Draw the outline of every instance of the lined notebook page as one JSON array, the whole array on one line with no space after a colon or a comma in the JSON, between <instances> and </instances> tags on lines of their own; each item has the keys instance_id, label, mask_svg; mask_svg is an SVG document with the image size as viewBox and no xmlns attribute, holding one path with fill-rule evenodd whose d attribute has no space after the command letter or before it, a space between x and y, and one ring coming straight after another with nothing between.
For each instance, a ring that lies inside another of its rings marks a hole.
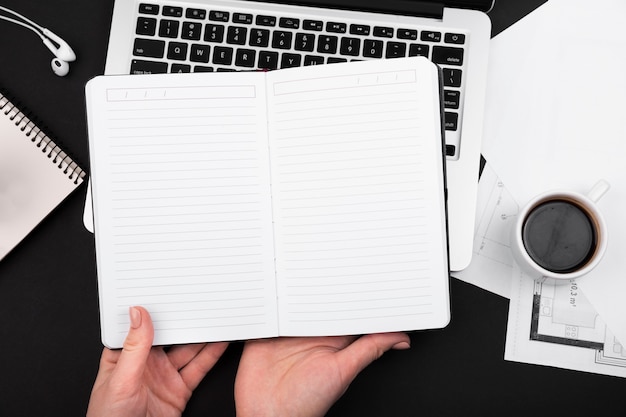
<instances>
[{"instance_id":1,"label":"lined notebook page","mask_svg":"<svg viewBox=\"0 0 626 417\"><path fill-rule=\"evenodd\" d=\"M107 88L107 78L96 78L87 86L88 102L100 107L88 109L92 160L94 204L103 340L109 346L120 347L128 329L128 306L143 305L151 312L156 331L155 344L238 339L276 334L275 286L264 93L262 72L213 77L189 75L184 77L152 76L142 79L137 88L137 76L114 77L115 88Z\"/></svg>"},{"instance_id":2,"label":"lined notebook page","mask_svg":"<svg viewBox=\"0 0 626 417\"><path fill-rule=\"evenodd\" d=\"M284 335L339 335L443 327L449 320L447 259L446 253L441 141L436 68L429 63L401 60L390 70L389 65L372 62L292 72L269 74L270 140L278 279L280 332Z\"/></svg>"}]
</instances>

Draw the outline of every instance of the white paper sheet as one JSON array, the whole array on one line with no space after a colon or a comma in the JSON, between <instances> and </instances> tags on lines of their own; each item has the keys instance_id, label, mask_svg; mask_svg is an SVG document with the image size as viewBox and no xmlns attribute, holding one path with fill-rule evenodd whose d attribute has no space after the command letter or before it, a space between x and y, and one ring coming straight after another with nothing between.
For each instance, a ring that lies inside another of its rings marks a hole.
<instances>
[{"instance_id":1,"label":"white paper sheet","mask_svg":"<svg viewBox=\"0 0 626 417\"><path fill-rule=\"evenodd\" d=\"M578 282L589 300L619 340L626 341L626 304L622 301L626 290L626 280L621 277L626 269L626 258L622 254L626 244L626 224L621 213L626 204L626 171L623 166L626 143L626 78L622 75L626 63L626 33L623 29L626 12L626 3L620 0L603 0L592 2L580 0L551 0L492 40L483 146L483 153L517 201L522 205L533 196L548 189L562 187L586 193L598 179L604 178L613 186L600 202L599 207L605 214L609 229L609 246L604 259L598 267Z\"/></svg>"}]
</instances>

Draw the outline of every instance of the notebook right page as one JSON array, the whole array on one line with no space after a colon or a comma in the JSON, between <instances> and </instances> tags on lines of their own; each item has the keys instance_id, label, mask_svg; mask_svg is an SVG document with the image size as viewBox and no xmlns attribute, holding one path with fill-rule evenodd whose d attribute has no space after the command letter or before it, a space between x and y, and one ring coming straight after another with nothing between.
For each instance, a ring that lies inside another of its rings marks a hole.
<instances>
[{"instance_id":1,"label":"notebook right page","mask_svg":"<svg viewBox=\"0 0 626 417\"><path fill-rule=\"evenodd\" d=\"M425 59L410 58L330 65L268 73L268 88L273 204L275 227L280 334L293 336L354 334L444 327L449 319L449 300L444 188L438 77L437 68Z\"/></svg>"}]
</instances>

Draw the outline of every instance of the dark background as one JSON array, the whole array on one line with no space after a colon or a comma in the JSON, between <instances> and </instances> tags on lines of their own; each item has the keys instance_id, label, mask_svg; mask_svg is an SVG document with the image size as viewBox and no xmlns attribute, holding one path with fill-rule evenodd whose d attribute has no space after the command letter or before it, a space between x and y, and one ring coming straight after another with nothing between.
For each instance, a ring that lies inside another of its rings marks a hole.
<instances>
[{"instance_id":1,"label":"dark background","mask_svg":"<svg viewBox=\"0 0 626 417\"><path fill-rule=\"evenodd\" d=\"M445 330L412 333L412 348L408 351L390 352L364 371L330 412L329 416L484 416L499 415L516 416L545 415L566 416L605 415L626 416L626 379L503 361L508 305L508 300L452 278L451 285L452 322ZM25 240L0 263L0 416L84 416L101 351L93 236L84 229L82 218L86 188L84 184L39 225ZM12 93L40 119L54 138L58 139L82 167L89 167L84 104L84 85L90 78L103 73L113 0L2 0L0 4L20 12L63 37L77 53L78 59L65 79L55 76L50 69L51 54L33 32L0 20L0 86ZM234 416L233 385L242 344L231 344L225 355L198 388L187 408L186 416ZM491 14L494 36L541 4L541 0L498 0Z\"/></svg>"}]
</instances>

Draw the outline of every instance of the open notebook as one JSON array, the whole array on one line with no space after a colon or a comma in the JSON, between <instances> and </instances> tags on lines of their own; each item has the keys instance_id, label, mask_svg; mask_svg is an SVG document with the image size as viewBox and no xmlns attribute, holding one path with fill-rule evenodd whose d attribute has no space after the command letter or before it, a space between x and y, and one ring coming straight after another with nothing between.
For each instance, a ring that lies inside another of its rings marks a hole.
<instances>
[{"instance_id":1,"label":"open notebook","mask_svg":"<svg viewBox=\"0 0 626 417\"><path fill-rule=\"evenodd\" d=\"M278 336L339 335L445 327L449 319L449 306L444 164L439 69L425 58L407 58L262 72L98 77L88 83L86 91L91 158L97 264L103 343L110 347L121 347L128 328L128 306L144 305L155 320L155 345Z\"/></svg>"}]
</instances>

